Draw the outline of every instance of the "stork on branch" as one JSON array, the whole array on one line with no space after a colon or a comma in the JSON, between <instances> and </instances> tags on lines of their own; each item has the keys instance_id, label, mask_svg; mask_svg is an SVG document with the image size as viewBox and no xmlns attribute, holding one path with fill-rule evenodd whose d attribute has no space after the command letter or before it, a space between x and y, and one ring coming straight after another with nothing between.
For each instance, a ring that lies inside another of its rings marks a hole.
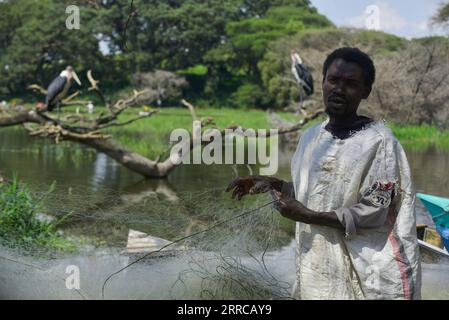
<instances>
[{"instance_id":1,"label":"stork on branch","mask_svg":"<svg viewBox=\"0 0 449 320\"><path fill-rule=\"evenodd\" d=\"M296 81L299 86L300 100L300 108L302 108L302 104L306 97L311 96L314 92L314 87L313 78L311 73L308 68L304 65L302 60L299 54L293 50L292 50L290 55L292 64L291 70Z\"/></svg>"},{"instance_id":2,"label":"stork on branch","mask_svg":"<svg viewBox=\"0 0 449 320\"><path fill-rule=\"evenodd\" d=\"M61 72L60 75L53 80L48 87L47 92L45 99L45 109L50 112L56 107L58 111L58 116L60 111L61 100L66 96L71 85L71 84L73 78L81 87L81 83L76 73L71 66L67 66L66 69Z\"/></svg>"}]
</instances>

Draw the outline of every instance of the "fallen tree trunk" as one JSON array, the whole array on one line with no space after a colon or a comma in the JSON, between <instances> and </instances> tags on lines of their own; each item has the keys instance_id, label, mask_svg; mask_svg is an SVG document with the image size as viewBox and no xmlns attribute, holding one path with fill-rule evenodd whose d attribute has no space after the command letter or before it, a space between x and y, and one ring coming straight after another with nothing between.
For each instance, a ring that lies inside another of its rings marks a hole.
<instances>
[{"instance_id":1,"label":"fallen tree trunk","mask_svg":"<svg viewBox=\"0 0 449 320\"><path fill-rule=\"evenodd\" d=\"M135 152L129 150L110 140L100 139L69 139L91 147L106 154L130 170L149 178L162 178L167 177L170 172L177 166L171 162L169 158L163 162L159 162L155 160L151 160Z\"/></svg>"},{"instance_id":2,"label":"fallen tree trunk","mask_svg":"<svg viewBox=\"0 0 449 320\"><path fill-rule=\"evenodd\" d=\"M19 124L30 123L45 124L46 120L39 114L36 111L32 110L27 110L12 116L6 117L0 117L0 126L4 127L17 125Z\"/></svg>"}]
</instances>

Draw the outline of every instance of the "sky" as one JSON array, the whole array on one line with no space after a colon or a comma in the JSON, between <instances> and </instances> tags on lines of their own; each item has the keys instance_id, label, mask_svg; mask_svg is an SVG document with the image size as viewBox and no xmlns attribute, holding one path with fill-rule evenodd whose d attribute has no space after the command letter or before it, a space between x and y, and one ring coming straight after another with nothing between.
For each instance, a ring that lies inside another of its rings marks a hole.
<instances>
[{"instance_id":1,"label":"sky","mask_svg":"<svg viewBox=\"0 0 449 320\"><path fill-rule=\"evenodd\" d=\"M367 24L374 28L378 28L382 31L403 37L410 38L415 38L433 35L448 35L449 31L429 25L430 18L436 13L439 6L444 0L336 0L311 0L312 5L316 7L320 13L328 17L332 22L338 26L354 27L361 28L367 28ZM378 19L373 20L377 15Z\"/></svg>"}]
</instances>

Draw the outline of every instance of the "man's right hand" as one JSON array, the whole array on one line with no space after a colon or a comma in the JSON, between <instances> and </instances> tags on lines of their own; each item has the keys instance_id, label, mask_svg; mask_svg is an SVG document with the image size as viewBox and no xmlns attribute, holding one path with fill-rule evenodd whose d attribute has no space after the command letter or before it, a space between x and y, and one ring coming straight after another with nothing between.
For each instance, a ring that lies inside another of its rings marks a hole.
<instances>
[{"instance_id":1,"label":"man's right hand","mask_svg":"<svg viewBox=\"0 0 449 320\"><path fill-rule=\"evenodd\" d=\"M281 191L283 183L283 181L279 179L273 177L261 176L248 176L246 177L238 177L231 182L228 186L225 191L228 192L234 189L232 194L232 198L238 197L236 198L239 200L244 196L248 194L255 194L267 192L273 189L276 190Z\"/></svg>"}]
</instances>

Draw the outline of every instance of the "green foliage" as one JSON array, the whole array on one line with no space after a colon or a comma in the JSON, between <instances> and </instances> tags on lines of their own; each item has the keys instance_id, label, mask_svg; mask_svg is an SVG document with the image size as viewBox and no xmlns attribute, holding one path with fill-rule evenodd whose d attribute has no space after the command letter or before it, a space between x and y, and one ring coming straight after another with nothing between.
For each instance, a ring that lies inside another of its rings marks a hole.
<instances>
[{"instance_id":1,"label":"green foliage","mask_svg":"<svg viewBox=\"0 0 449 320\"><path fill-rule=\"evenodd\" d=\"M153 159L157 156L168 150L169 144L169 137L172 130L176 128L184 128L190 131L192 130L192 122L190 112L185 108L163 108L153 117L135 122L127 126L119 128L111 128L106 131L112 135L114 139L131 150L135 151ZM434 126L424 125L419 126L401 125L392 123L390 126L398 139L406 148L413 148L424 149L430 146L434 145L443 150L449 150L449 133ZM233 125L240 125L245 128L267 129L270 127L267 122L267 115L264 111L252 109L210 108L198 108L197 113L198 117L212 117L219 128L223 128ZM297 122L299 119L290 113L280 112L277 114L284 119L291 122ZM136 116L128 109L123 120L129 119ZM308 123L305 128L323 120L322 117Z\"/></svg>"},{"instance_id":2,"label":"green foliage","mask_svg":"<svg viewBox=\"0 0 449 320\"><path fill-rule=\"evenodd\" d=\"M97 8L92 1L80 1L81 30L67 30L65 24L67 3L55 0L17 0L0 2L0 100L19 95L28 100L24 95L29 84L37 83L45 87L68 64L73 65L84 83L82 88L84 95L87 82L84 75L88 69L92 69L103 90L113 94L130 85L133 74L149 72L159 68L185 75L190 87L183 93L190 100L206 105L249 106L263 108L278 108L287 106L299 98L298 85L285 79L291 78L289 57L290 49L303 50L313 49L317 51L316 57L303 56L304 61L323 59L323 53L342 45L359 46L375 54L390 55L404 49L408 40L381 32L344 29L338 29L324 16L318 13L309 0L133 0L137 15L129 17L131 0L97 1ZM319 67L315 62L308 66L315 71L315 80L319 79ZM98 102L96 96L92 95L84 98ZM99 49L100 45L109 49L103 54ZM440 13L445 13L447 6L441 6Z\"/></svg>"},{"instance_id":3,"label":"green foliage","mask_svg":"<svg viewBox=\"0 0 449 320\"><path fill-rule=\"evenodd\" d=\"M178 70L177 73L183 75L188 75L203 76L207 74L208 70L207 66L199 64L185 69L183 70Z\"/></svg>"},{"instance_id":4,"label":"green foliage","mask_svg":"<svg viewBox=\"0 0 449 320\"><path fill-rule=\"evenodd\" d=\"M0 40L3 45L0 49L0 87L4 89L0 94L23 94L30 83L37 83L45 87L68 64L72 64L82 78L87 69L93 69L95 77L101 80L102 88L120 88L130 84L131 74L159 69L163 69L185 73L191 85L187 92L187 97L206 98L215 105L225 97L230 102L232 92L235 97L244 97L250 85L263 91L257 64L264 55L269 44L283 36L294 34L306 28L328 26L330 22L316 12L308 0L264 0L260 1L244 0L219 0L151 1L135 0L134 7L138 13L129 20L130 0L101 1L98 8L87 1L77 4L80 8L81 30L69 30L64 26L67 15L65 11L66 3L54 0L18 0L0 3ZM272 100L255 97L256 106L264 106ZM106 56L99 51L99 42L108 48ZM248 103L248 98L244 99L233 104Z\"/></svg>"},{"instance_id":5,"label":"green foliage","mask_svg":"<svg viewBox=\"0 0 449 320\"><path fill-rule=\"evenodd\" d=\"M291 50L294 49L300 53L306 65L311 71L314 77L316 92L313 98L318 101L321 99L320 94L320 87L322 76L322 65L326 57L332 50L342 46L355 46L367 51L374 55L378 54L387 55L396 53L405 48L408 42L406 39L398 37L381 32L361 30L351 30L332 28L323 28L321 29L312 29L287 37L283 37L268 46L267 51L263 58L259 61L258 66L261 76L261 81L267 93L272 99L272 107L276 108L288 106L293 101L298 101L299 97L299 93L298 86L291 75L291 64L289 56Z\"/></svg>"},{"instance_id":6,"label":"green foliage","mask_svg":"<svg viewBox=\"0 0 449 320\"><path fill-rule=\"evenodd\" d=\"M274 8L269 10L264 18L257 18L247 19L237 22L232 22L227 25L227 33L229 37L229 44L228 48L233 51L236 58L236 64L237 68L243 68L253 75L257 73L257 63L263 56L269 43L283 36L296 33L305 28L305 27L299 18L302 14L303 9L289 8Z\"/></svg>"},{"instance_id":7,"label":"green foliage","mask_svg":"<svg viewBox=\"0 0 449 320\"><path fill-rule=\"evenodd\" d=\"M72 65L79 73L83 73L89 68L96 69L101 65L102 60L98 45L98 41L95 36L95 25L94 12L87 8L81 8L80 15L83 17L80 30L70 30L66 28L65 21L68 16L65 12L66 4L58 1L44 0L39 1L25 0L16 1L0 2L0 42L2 46L0 57L0 86L8 89L10 93L23 91L27 85L34 83L46 85L68 64Z\"/></svg>"},{"instance_id":8,"label":"green foliage","mask_svg":"<svg viewBox=\"0 0 449 320\"><path fill-rule=\"evenodd\" d=\"M39 209L40 200L33 197L28 189L23 186L19 186L17 178L14 178L11 183L0 184L0 240L5 244L18 247L29 250L36 248L42 249L43 248L53 250L74 250L74 245L69 241L64 239L58 234L54 223L47 221L42 221L37 218L37 213Z\"/></svg>"},{"instance_id":9,"label":"green foliage","mask_svg":"<svg viewBox=\"0 0 449 320\"><path fill-rule=\"evenodd\" d=\"M449 23L449 3L441 3L436 14L434 15L432 19L434 23L445 26L447 27Z\"/></svg>"},{"instance_id":10,"label":"green foliage","mask_svg":"<svg viewBox=\"0 0 449 320\"><path fill-rule=\"evenodd\" d=\"M309 28L318 28L332 26L331 22L325 17L320 15L303 1L287 1L286 3L282 2L279 6L273 6L267 9L264 15L228 23L226 28L227 34L227 40L221 45L209 51L205 58L211 70L218 70L210 75L209 80L210 91L224 91L228 93L234 92L231 99L243 99L232 102L233 105L246 105L249 101L248 92L251 87L255 89L255 97L251 99L257 104L253 106L264 107L269 107L276 98L270 90L259 96L256 95L267 89L261 78L261 71L258 65L265 55L270 45L278 39L297 34ZM236 77L240 78L240 84L236 87L227 87L222 84ZM216 74L220 78L214 78Z\"/></svg>"},{"instance_id":11,"label":"green foliage","mask_svg":"<svg viewBox=\"0 0 449 320\"><path fill-rule=\"evenodd\" d=\"M412 40L413 43L417 43L425 46L440 45L444 46L449 49L449 38L445 36L427 36L429 37L425 37L413 39Z\"/></svg>"},{"instance_id":12,"label":"green foliage","mask_svg":"<svg viewBox=\"0 0 449 320\"><path fill-rule=\"evenodd\" d=\"M442 130L434 126L429 125L425 124L421 125L403 125L391 123L389 126L392 130L394 134L405 148L413 150L419 150L424 149L430 146L435 146L442 150L449 150L449 132L446 130Z\"/></svg>"},{"instance_id":13,"label":"green foliage","mask_svg":"<svg viewBox=\"0 0 449 320\"><path fill-rule=\"evenodd\" d=\"M192 131L192 119L188 108L161 108L155 116L135 122L123 127L115 127L108 128L105 132L112 135L119 143L134 151L153 159L162 153L167 151L169 147L169 140L170 134L174 129L183 128ZM267 121L266 113L260 110L248 109L214 108L198 108L196 111L198 118L208 117L212 117L219 128L225 128L232 125L240 125L246 128L253 128L258 129L269 128ZM126 110L121 121L125 121L136 116L137 110ZM289 113L280 113L288 120L293 121L297 121L296 117Z\"/></svg>"},{"instance_id":14,"label":"green foliage","mask_svg":"<svg viewBox=\"0 0 449 320\"><path fill-rule=\"evenodd\" d=\"M174 71L178 69L184 69L202 62L202 57L205 52L219 42L224 33L226 22L237 19L241 14L239 8L241 1L237 0L214 0L205 2L198 0L174 1L134 1L134 5L138 12L138 16L134 18L128 23L126 35L124 31L129 12L130 0L119 0L102 4L102 8L99 12L103 27L102 32L103 37L108 43L111 53L118 53L122 54L128 70L132 72L140 72L158 68Z\"/></svg>"},{"instance_id":15,"label":"green foliage","mask_svg":"<svg viewBox=\"0 0 449 320\"><path fill-rule=\"evenodd\" d=\"M382 53L387 54L390 52L396 52L406 47L408 41L403 38L389 34L377 31L364 30L360 30L353 34L355 35L353 41L358 44L364 46L369 46L373 48L372 53Z\"/></svg>"},{"instance_id":16,"label":"green foliage","mask_svg":"<svg viewBox=\"0 0 449 320\"><path fill-rule=\"evenodd\" d=\"M260 86L250 83L245 83L237 89L237 91L232 94L231 98L232 106L239 108L250 108L254 106L267 105L265 101L269 99L269 98Z\"/></svg>"}]
</instances>

